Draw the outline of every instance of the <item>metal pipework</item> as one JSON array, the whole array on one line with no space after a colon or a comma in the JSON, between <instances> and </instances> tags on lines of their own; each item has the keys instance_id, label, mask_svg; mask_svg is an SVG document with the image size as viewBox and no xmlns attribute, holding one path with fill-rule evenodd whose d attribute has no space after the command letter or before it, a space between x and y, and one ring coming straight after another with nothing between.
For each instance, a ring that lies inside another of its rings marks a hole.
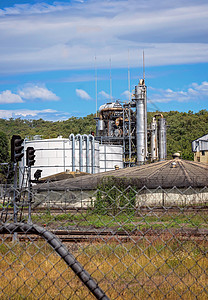
<instances>
[{"instance_id":1,"label":"metal pipework","mask_svg":"<svg viewBox=\"0 0 208 300\"><path fill-rule=\"evenodd\" d=\"M90 173L90 169L89 166L90 168L89 163L89 136L85 134L83 136L83 140L86 140L86 172L89 173Z\"/></svg>"},{"instance_id":2,"label":"metal pipework","mask_svg":"<svg viewBox=\"0 0 208 300\"><path fill-rule=\"evenodd\" d=\"M146 122L145 113L145 86L140 84L137 86L135 86L135 93L136 113L136 127L137 155L137 163L140 164L144 164L146 159L146 139L147 139L145 135Z\"/></svg>"},{"instance_id":3,"label":"metal pipework","mask_svg":"<svg viewBox=\"0 0 208 300\"><path fill-rule=\"evenodd\" d=\"M79 169L81 173L83 170L83 158L82 143L82 136L79 134L77 134L76 137L77 140L79 140Z\"/></svg>"},{"instance_id":4,"label":"metal pipework","mask_svg":"<svg viewBox=\"0 0 208 300\"><path fill-rule=\"evenodd\" d=\"M160 160L165 160L167 156L167 152L166 139L166 120L164 118L160 118L162 119L159 119L159 160L162 161Z\"/></svg>"},{"instance_id":5,"label":"metal pipework","mask_svg":"<svg viewBox=\"0 0 208 300\"><path fill-rule=\"evenodd\" d=\"M151 161L159 160L158 159L158 149L157 132L157 121L155 117L153 117L151 125Z\"/></svg>"},{"instance_id":6,"label":"metal pipework","mask_svg":"<svg viewBox=\"0 0 208 300\"><path fill-rule=\"evenodd\" d=\"M94 136L90 134L89 137L89 138L91 141L91 169L92 167L91 172L93 175L95 172L95 141Z\"/></svg>"},{"instance_id":7,"label":"metal pipework","mask_svg":"<svg viewBox=\"0 0 208 300\"><path fill-rule=\"evenodd\" d=\"M70 134L69 139L71 142L72 140L72 170L74 173L75 169L75 138L74 134Z\"/></svg>"}]
</instances>

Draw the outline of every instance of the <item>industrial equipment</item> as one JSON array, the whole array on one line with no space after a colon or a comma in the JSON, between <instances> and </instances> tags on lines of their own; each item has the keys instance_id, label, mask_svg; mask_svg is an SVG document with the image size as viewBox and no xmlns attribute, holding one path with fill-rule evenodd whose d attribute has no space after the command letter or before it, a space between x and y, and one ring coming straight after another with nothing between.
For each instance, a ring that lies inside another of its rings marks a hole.
<instances>
[{"instance_id":1,"label":"industrial equipment","mask_svg":"<svg viewBox=\"0 0 208 300\"><path fill-rule=\"evenodd\" d=\"M99 107L99 115L96 119L96 135L95 140L99 141L102 144L122 145L123 147L124 167L144 164L148 162L152 162L166 159L166 121L162 114L155 115L149 128L147 124L147 88L144 79L140 79L139 84L135 86L135 90L131 100L127 103L122 103L118 101L107 103Z\"/></svg>"}]
</instances>

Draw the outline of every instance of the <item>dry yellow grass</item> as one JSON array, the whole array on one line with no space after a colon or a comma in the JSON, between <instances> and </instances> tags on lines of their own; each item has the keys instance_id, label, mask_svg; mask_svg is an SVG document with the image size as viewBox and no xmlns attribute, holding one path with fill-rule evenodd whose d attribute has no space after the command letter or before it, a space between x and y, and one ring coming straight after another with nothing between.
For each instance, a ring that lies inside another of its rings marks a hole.
<instances>
[{"instance_id":1,"label":"dry yellow grass","mask_svg":"<svg viewBox=\"0 0 208 300\"><path fill-rule=\"evenodd\" d=\"M100 286L106 293L110 299L180 299L197 299L207 299L208 294L206 289L208 264L205 242L200 244L192 241L186 241L181 243L179 240L171 240L170 237L165 236L151 241L144 239L136 242L120 244L110 240L108 244L97 242L89 244L81 244L70 248L74 255L90 274L96 279ZM19 243L15 245L5 240L0 247L0 299L95 299L88 290L67 266L63 260L57 255L53 249L44 242L26 243Z\"/></svg>"}]
</instances>

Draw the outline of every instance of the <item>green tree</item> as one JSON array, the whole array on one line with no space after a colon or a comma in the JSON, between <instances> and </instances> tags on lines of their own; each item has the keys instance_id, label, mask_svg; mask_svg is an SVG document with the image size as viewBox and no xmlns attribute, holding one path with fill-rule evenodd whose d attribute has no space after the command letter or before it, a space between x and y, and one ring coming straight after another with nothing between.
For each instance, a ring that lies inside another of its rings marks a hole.
<instances>
[{"instance_id":1,"label":"green tree","mask_svg":"<svg viewBox=\"0 0 208 300\"><path fill-rule=\"evenodd\" d=\"M8 162L9 160L8 142L7 136L4 132L0 132L0 164L3 163ZM7 173L8 169L8 166L4 165L1 165L0 168L0 183L2 183L6 182Z\"/></svg>"},{"instance_id":2,"label":"green tree","mask_svg":"<svg viewBox=\"0 0 208 300\"><path fill-rule=\"evenodd\" d=\"M8 141L7 136L4 132L0 132L0 163L8 162L9 158Z\"/></svg>"},{"instance_id":3,"label":"green tree","mask_svg":"<svg viewBox=\"0 0 208 300\"><path fill-rule=\"evenodd\" d=\"M90 134L91 130L95 132L96 127L93 113L82 118L72 117L67 120L54 122L41 119L37 120L30 120L14 119L12 118L8 120L0 119L0 129L6 135L9 141L14 134L18 134L23 138L28 137L30 138L35 135L39 135L43 138L55 138L60 135L67 139L71 133L78 134ZM166 119L168 127L167 134L167 146L168 158L171 158L174 152L181 151L182 157L184 159L193 160L193 153L191 147L191 142L196 139L208 133L208 111L204 109L194 114L192 111L185 112L171 111L162 113ZM150 124L153 116L160 112L148 112L148 124ZM6 161L8 157L5 149L2 159L0 156L0 162ZM5 135L4 136L3 140L5 139Z\"/></svg>"}]
</instances>

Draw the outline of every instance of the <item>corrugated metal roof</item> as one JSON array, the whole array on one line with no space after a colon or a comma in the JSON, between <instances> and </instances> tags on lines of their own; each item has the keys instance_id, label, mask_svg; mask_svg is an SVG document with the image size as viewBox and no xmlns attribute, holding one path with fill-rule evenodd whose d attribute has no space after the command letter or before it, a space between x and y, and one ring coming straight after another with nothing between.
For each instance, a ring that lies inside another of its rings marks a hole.
<instances>
[{"instance_id":1,"label":"corrugated metal roof","mask_svg":"<svg viewBox=\"0 0 208 300\"><path fill-rule=\"evenodd\" d=\"M137 188L145 186L148 188L156 188L160 186L164 188L179 187L203 187L208 185L208 165L201 163L179 159L172 159L174 160L163 161L155 163L123 169L101 173L83 176L76 178L68 179L45 184L41 184L35 187L35 189L42 190L47 190L48 188L52 190L87 190L96 189L98 186L105 178L110 177L114 180L115 184L131 185Z\"/></svg>"},{"instance_id":2,"label":"corrugated metal roof","mask_svg":"<svg viewBox=\"0 0 208 300\"><path fill-rule=\"evenodd\" d=\"M193 141L205 140L208 140L208 134L206 134L201 137Z\"/></svg>"},{"instance_id":3,"label":"corrugated metal roof","mask_svg":"<svg viewBox=\"0 0 208 300\"><path fill-rule=\"evenodd\" d=\"M192 142L192 151L195 152L204 151L208 151L208 134L205 135L193 141Z\"/></svg>"}]
</instances>

